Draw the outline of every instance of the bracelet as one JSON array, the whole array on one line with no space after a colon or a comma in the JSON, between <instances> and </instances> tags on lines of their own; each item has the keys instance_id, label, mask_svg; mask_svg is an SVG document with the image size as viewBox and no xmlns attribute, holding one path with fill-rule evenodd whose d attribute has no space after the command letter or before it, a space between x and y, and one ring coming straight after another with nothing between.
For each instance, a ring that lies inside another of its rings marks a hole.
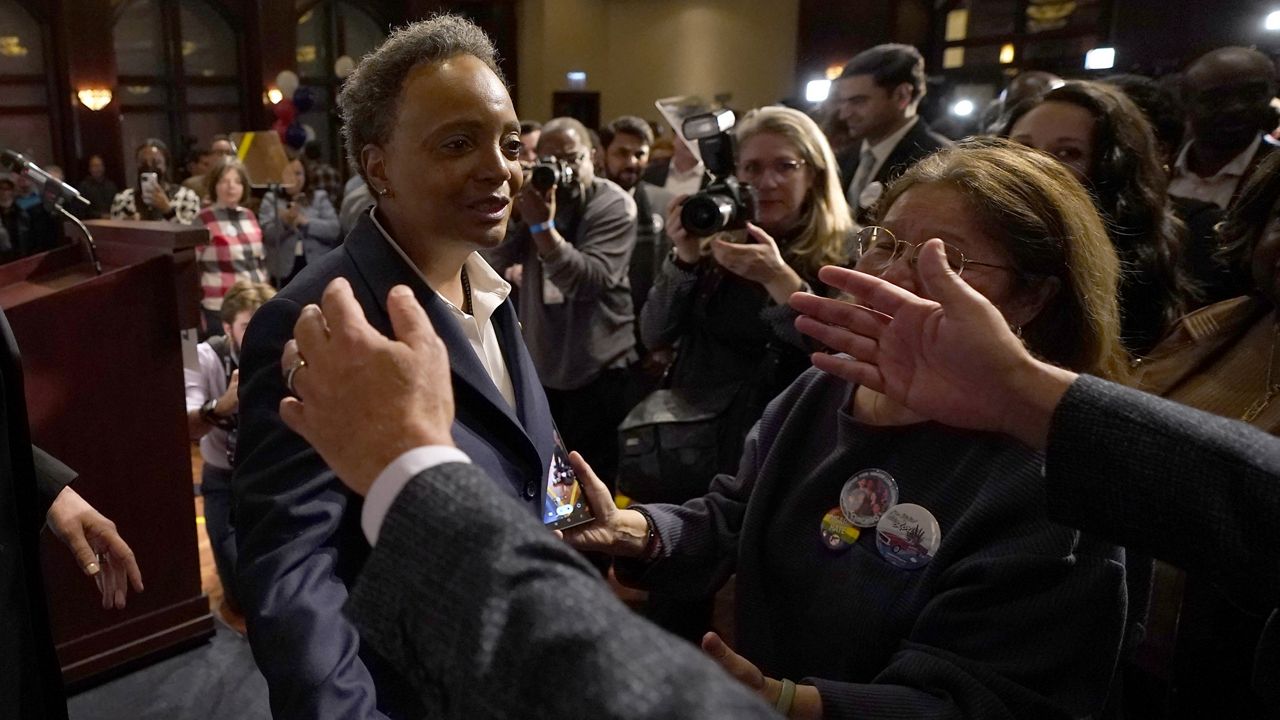
<instances>
[{"instance_id":1,"label":"bracelet","mask_svg":"<svg viewBox=\"0 0 1280 720\"><path fill-rule=\"evenodd\" d=\"M641 506L632 508L644 518L646 522L646 539L644 548L639 558L642 562L649 563L656 559L661 549L661 541L659 536L656 531L656 526L650 513Z\"/></svg>"},{"instance_id":2,"label":"bracelet","mask_svg":"<svg viewBox=\"0 0 1280 720\"><path fill-rule=\"evenodd\" d=\"M780 694L775 704L775 709L785 717L788 717L793 704L796 692L796 684L792 681L788 679L782 679Z\"/></svg>"},{"instance_id":3,"label":"bracelet","mask_svg":"<svg viewBox=\"0 0 1280 720\"><path fill-rule=\"evenodd\" d=\"M553 231L556 227L555 220L554 218L550 218L544 222L530 225L529 228L530 232L534 234L539 233Z\"/></svg>"}]
</instances>

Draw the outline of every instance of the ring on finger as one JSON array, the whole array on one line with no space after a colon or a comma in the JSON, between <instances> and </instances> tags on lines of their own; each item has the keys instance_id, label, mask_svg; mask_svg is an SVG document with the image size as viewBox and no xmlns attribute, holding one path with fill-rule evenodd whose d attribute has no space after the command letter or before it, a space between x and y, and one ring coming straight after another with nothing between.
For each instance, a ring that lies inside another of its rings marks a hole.
<instances>
[{"instance_id":1,"label":"ring on finger","mask_svg":"<svg viewBox=\"0 0 1280 720\"><path fill-rule=\"evenodd\" d=\"M299 355L291 364L286 372L285 380L287 388L290 394L296 396L296 392L294 388L294 378L296 373L307 366L306 359Z\"/></svg>"}]
</instances>

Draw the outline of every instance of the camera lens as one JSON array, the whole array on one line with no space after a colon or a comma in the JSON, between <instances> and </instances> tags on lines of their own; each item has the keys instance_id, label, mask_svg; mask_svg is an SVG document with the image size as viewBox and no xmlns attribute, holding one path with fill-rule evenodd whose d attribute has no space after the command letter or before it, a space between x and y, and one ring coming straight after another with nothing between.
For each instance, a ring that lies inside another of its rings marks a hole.
<instances>
[{"instance_id":1,"label":"camera lens","mask_svg":"<svg viewBox=\"0 0 1280 720\"><path fill-rule=\"evenodd\" d=\"M552 164L541 162L534 166L531 172L530 177L533 187L541 192L546 192L558 184L560 174L557 167Z\"/></svg>"},{"instance_id":2,"label":"camera lens","mask_svg":"<svg viewBox=\"0 0 1280 720\"><path fill-rule=\"evenodd\" d=\"M732 198L724 195L708 193L699 193L686 201L681 212L681 222L688 233L700 236L709 236L723 230L732 222L735 212L735 204Z\"/></svg>"}]
</instances>

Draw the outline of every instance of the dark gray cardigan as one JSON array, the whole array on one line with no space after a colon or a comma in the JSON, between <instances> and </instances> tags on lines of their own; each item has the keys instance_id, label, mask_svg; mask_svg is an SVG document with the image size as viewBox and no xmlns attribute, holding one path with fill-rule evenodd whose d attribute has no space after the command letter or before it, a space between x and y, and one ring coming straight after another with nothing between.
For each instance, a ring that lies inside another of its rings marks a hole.
<instances>
[{"instance_id":1,"label":"dark gray cardigan","mask_svg":"<svg viewBox=\"0 0 1280 720\"><path fill-rule=\"evenodd\" d=\"M773 402L749 438L737 477L719 476L707 496L679 506L649 505L663 545L659 559L648 567L632 562L618 564L620 578L647 588L690 595L707 594L737 572L737 649L770 676L808 679L820 689L826 718L1065 718L1099 714L1105 701L1123 639L1126 601L1122 549L1094 541L1047 519L1042 456L1003 438L924 424L890 429L857 424L846 412L849 385L812 369ZM819 540L822 514L837 505L840 489L851 475L868 467L890 472L900 484L900 501L928 507L941 525L942 542L931 565L918 570L897 569L880 558L870 529L844 554L831 553Z\"/></svg>"}]
</instances>

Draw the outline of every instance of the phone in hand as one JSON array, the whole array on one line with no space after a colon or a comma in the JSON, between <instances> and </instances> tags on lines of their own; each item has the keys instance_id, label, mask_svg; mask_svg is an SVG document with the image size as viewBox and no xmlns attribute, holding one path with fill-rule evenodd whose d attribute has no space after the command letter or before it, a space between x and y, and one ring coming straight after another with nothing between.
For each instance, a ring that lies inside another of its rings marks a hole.
<instances>
[{"instance_id":1,"label":"phone in hand","mask_svg":"<svg viewBox=\"0 0 1280 720\"><path fill-rule=\"evenodd\" d=\"M159 187L158 174L155 172L142 172L140 175L140 189L142 193L143 202L149 206L152 202L151 198L155 191Z\"/></svg>"},{"instance_id":2,"label":"phone in hand","mask_svg":"<svg viewBox=\"0 0 1280 720\"><path fill-rule=\"evenodd\" d=\"M551 529L562 530L594 521L594 517L585 500L583 489L569 461L567 453L557 430L554 434L555 444L546 478L543 502L543 521L545 526Z\"/></svg>"}]
</instances>

